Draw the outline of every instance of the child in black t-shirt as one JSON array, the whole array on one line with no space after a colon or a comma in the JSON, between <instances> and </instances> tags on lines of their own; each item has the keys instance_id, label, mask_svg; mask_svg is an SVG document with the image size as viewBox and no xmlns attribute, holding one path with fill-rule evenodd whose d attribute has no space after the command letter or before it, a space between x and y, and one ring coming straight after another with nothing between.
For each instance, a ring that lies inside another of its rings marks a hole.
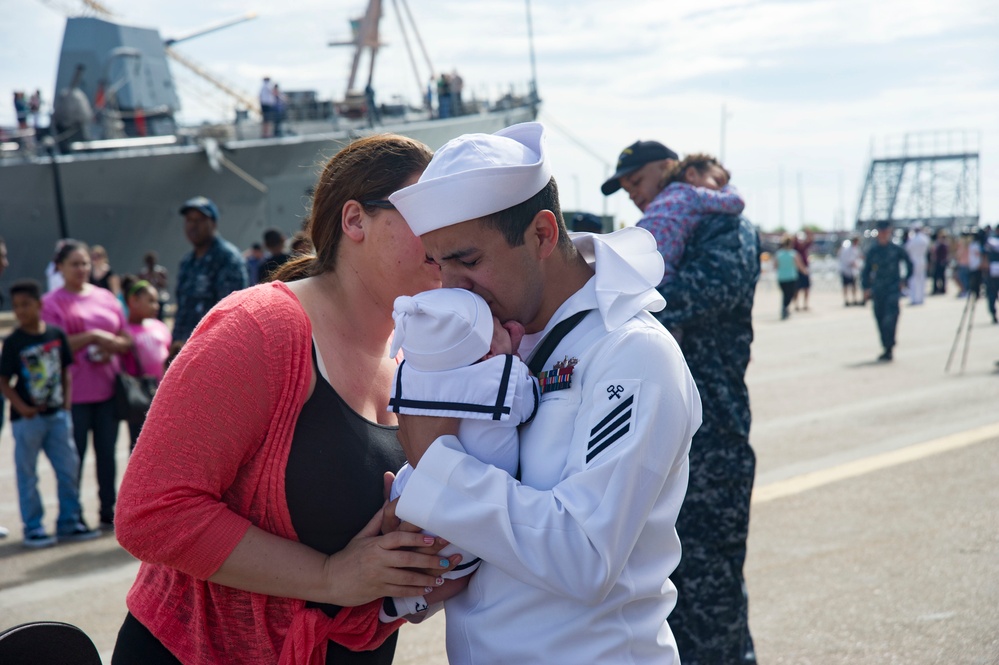
<instances>
[{"instance_id":1,"label":"child in black t-shirt","mask_svg":"<svg viewBox=\"0 0 999 665\"><path fill-rule=\"evenodd\" d=\"M11 403L10 418L15 444L15 460L20 509L24 528L24 546L34 548L50 546L59 541L78 541L96 538L100 532L90 530L82 521L78 487L80 461L72 436L70 409L70 378L67 369L73 358L68 339L62 330L41 320L41 287L35 280L20 280L11 286L12 307L19 325L4 343L0 358L0 390ZM38 491L37 461L40 451L45 452L56 473L59 507L56 536L47 533L42 523L44 508Z\"/></svg>"}]
</instances>

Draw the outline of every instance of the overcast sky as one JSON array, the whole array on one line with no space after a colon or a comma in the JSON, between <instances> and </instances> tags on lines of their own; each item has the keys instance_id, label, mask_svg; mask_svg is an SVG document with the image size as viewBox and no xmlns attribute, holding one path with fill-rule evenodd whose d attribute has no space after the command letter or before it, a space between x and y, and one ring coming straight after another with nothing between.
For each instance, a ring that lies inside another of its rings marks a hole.
<instances>
[{"instance_id":1,"label":"overcast sky","mask_svg":"<svg viewBox=\"0 0 999 665\"><path fill-rule=\"evenodd\" d=\"M999 12L995 0L702 0L695 3L643 0L613 3L606 0L532 0L538 86L543 100L541 120L549 124L551 157L565 208L613 213L621 223L634 223L641 216L622 192L605 199L598 190L621 149L637 139L658 139L682 154L697 151L720 153L723 104L727 111L724 159L747 202L746 215L766 228L798 228L802 220L831 229L841 218L852 226L873 140L928 130L972 130L979 137L982 223L999 223ZM363 10L364 1L292 0L254 4L252 0L101 0L127 23L159 28L164 37L177 36L254 9L260 14L256 20L180 44L179 49L254 96L262 76L269 75L286 90L315 89L324 97L340 96L346 84L349 51L327 48L327 41L349 37L347 18ZM530 72L525 3L518 1L408 0L435 70L459 69L468 90L493 96L511 86L525 91ZM14 123L11 91L39 89L51 101L65 11L80 11L76 0L0 0L0 89L7 100L0 104L0 125ZM380 56L375 86L382 101L397 91L416 101L418 90L398 29L393 0L384 0L383 38L389 45ZM217 105L200 103L205 89L177 66L185 120L198 121L216 113Z\"/></svg>"}]
</instances>

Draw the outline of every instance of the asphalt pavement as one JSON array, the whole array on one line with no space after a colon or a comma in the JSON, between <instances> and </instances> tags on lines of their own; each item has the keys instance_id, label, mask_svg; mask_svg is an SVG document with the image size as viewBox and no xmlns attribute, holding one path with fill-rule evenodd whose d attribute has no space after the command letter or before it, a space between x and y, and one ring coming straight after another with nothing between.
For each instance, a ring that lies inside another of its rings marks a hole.
<instances>
[{"instance_id":1,"label":"asphalt pavement","mask_svg":"<svg viewBox=\"0 0 999 665\"><path fill-rule=\"evenodd\" d=\"M748 377L754 416L752 437L758 460L746 570L753 633L760 664L999 664L999 407L999 326L992 325L982 301L977 306L963 373L961 345L956 349L950 373L944 371L965 303L952 294L928 298L922 307L903 305L894 363L874 362L880 352L871 308L844 307L835 283L818 280L808 311L793 312L788 321L779 320L779 290L769 280L760 285L755 313L756 338ZM29 552L21 544L10 427L0 433L0 523L12 531L0 544L0 629L31 620L47 619L71 622L88 632L108 664L138 563L108 535L94 541ZM445 663L443 614L419 625L403 627L396 664ZM82 491L88 521L96 523L96 489L92 454L87 456ZM46 460L39 465L48 523L54 520L56 508L53 476ZM119 438L119 478L127 460L128 434L123 426Z\"/></svg>"}]
</instances>

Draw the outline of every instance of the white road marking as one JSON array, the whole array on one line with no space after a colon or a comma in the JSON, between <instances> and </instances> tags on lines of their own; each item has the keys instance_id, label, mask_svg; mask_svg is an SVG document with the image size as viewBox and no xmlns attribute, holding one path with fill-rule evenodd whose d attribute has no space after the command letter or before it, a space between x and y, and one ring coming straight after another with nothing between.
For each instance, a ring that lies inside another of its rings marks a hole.
<instances>
[{"instance_id":1,"label":"white road marking","mask_svg":"<svg viewBox=\"0 0 999 665\"><path fill-rule=\"evenodd\" d=\"M836 482L957 449L999 438L999 422L917 444L821 470L804 474L755 488L752 497L752 504L758 504L800 493Z\"/></svg>"}]
</instances>

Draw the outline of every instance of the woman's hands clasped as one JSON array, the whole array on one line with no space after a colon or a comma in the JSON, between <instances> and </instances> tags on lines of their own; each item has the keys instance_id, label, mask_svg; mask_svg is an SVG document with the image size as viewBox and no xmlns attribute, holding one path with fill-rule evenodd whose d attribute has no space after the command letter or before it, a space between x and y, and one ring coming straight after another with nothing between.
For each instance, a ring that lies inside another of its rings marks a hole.
<instances>
[{"instance_id":1,"label":"woman's hands clasped","mask_svg":"<svg viewBox=\"0 0 999 665\"><path fill-rule=\"evenodd\" d=\"M343 606L357 606L385 596L404 597L424 595L444 583L443 573L453 569L461 560L461 554L452 555L449 560L437 554L447 543L442 539L406 529L409 525L381 536L386 507L376 513L362 531L353 538L344 549L327 558L324 575L334 595L334 603Z\"/></svg>"}]
</instances>

